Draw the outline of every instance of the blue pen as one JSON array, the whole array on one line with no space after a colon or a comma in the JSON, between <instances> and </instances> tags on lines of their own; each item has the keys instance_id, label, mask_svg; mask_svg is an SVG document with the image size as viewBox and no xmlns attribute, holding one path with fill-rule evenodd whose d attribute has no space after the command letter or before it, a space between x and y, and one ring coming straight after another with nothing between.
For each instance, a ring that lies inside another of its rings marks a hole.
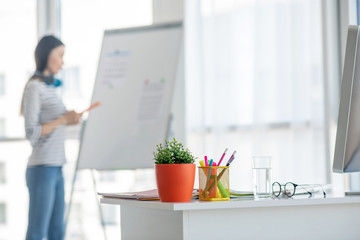
<instances>
[{"instance_id":1,"label":"blue pen","mask_svg":"<svg viewBox=\"0 0 360 240\"><path fill-rule=\"evenodd\" d=\"M209 182L210 180L211 172L211 168L213 163L213 159L211 159L209 165L210 169L209 167L207 182L206 183L205 189L208 189Z\"/></svg>"}]
</instances>

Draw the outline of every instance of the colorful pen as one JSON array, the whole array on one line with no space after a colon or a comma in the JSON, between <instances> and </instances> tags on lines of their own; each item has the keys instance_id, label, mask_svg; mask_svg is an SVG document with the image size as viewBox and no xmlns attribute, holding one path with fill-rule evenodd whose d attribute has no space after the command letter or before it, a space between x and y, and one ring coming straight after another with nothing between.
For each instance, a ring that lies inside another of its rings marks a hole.
<instances>
[{"instance_id":1,"label":"colorful pen","mask_svg":"<svg viewBox=\"0 0 360 240\"><path fill-rule=\"evenodd\" d=\"M220 183L220 180L224 173L226 169L223 169L218 176L218 183ZM227 166L229 166L235 158L233 155L232 157L228 162L226 165ZM215 185L214 182L209 186L209 190L211 190L214 186Z\"/></svg>"},{"instance_id":2,"label":"colorful pen","mask_svg":"<svg viewBox=\"0 0 360 240\"><path fill-rule=\"evenodd\" d=\"M227 163L226 165L227 167L229 163L234 156L235 156L236 152L237 151L234 151Z\"/></svg>"},{"instance_id":3,"label":"colorful pen","mask_svg":"<svg viewBox=\"0 0 360 240\"><path fill-rule=\"evenodd\" d=\"M99 102L96 102L86 109L81 112L80 114L82 114L95 108L101 105L101 102L97 101Z\"/></svg>"},{"instance_id":4,"label":"colorful pen","mask_svg":"<svg viewBox=\"0 0 360 240\"><path fill-rule=\"evenodd\" d=\"M218 165L219 167L228 149L227 147L222 155L221 159L219 161Z\"/></svg>"},{"instance_id":5,"label":"colorful pen","mask_svg":"<svg viewBox=\"0 0 360 240\"><path fill-rule=\"evenodd\" d=\"M205 161L205 166L208 166L208 163L207 156L204 157Z\"/></svg>"},{"instance_id":6,"label":"colorful pen","mask_svg":"<svg viewBox=\"0 0 360 240\"><path fill-rule=\"evenodd\" d=\"M228 162L226 165L227 166L229 166L235 158L236 157L232 157Z\"/></svg>"},{"instance_id":7,"label":"colorful pen","mask_svg":"<svg viewBox=\"0 0 360 240\"><path fill-rule=\"evenodd\" d=\"M207 186L211 186L210 185L215 183L216 176L217 174L217 170L215 160L214 162L212 158L210 164L210 169L209 174L210 176L209 181ZM216 198L217 196L217 188L213 188L211 191L208 187L208 196L211 198ZM214 167L216 168L211 168Z\"/></svg>"}]
</instances>

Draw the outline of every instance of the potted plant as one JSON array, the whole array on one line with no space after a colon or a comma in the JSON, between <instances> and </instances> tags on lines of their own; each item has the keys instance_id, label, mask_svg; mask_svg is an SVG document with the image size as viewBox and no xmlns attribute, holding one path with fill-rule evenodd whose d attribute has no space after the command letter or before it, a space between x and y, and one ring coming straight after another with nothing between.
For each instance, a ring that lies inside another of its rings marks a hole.
<instances>
[{"instance_id":1,"label":"potted plant","mask_svg":"<svg viewBox=\"0 0 360 240\"><path fill-rule=\"evenodd\" d=\"M183 145L174 138L172 141L165 140L165 145L159 144L153 153L155 162L155 167L156 179L160 200L163 202L188 202L191 200L195 177L195 158L188 149L185 149Z\"/></svg>"}]
</instances>

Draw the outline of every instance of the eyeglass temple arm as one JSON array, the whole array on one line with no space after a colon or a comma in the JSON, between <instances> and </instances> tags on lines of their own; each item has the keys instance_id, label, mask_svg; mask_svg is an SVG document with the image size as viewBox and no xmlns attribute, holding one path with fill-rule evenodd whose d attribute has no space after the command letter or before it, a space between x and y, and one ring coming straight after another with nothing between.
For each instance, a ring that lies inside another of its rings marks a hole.
<instances>
[{"instance_id":1,"label":"eyeglass temple arm","mask_svg":"<svg viewBox=\"0 0 360 240\"><path fill-rule=\"evenodd\" d=\"M326 192L324 190L322 185L320 184L312 184L315 186L320 186L323 192L324 199L326 196Z\"/></svg>"},{"instance_id":2,"label":"eyeglass temple arm","mask_svg":"<svg viewBox=\"0 0 360 240\"><path fill-rule=\"evenodd\" d=\"M294 183L292 183L296 189L296 187L300 187L303 188L306 192L307 190L308 195L309 193L311 198L312 194L312 193L305 188L303 187L308 184L301 185Z\"/></svg>"},{"instance_id":3,"label":"eyeglass temple arm","mask_svg":"<svg viewBox=\"0 0 360 240\"><path fill-rule=\"evenodd\" d=\"M323 192L323 196L326 197L326 193L323 188L321 184L301 184L304 186L313 186L311 185L316 186L320 186ZM313 194L308 191L308 193L312 195ZM296 186L298 185L296 184L295 184Z\"/></svg>"}]
</instances>

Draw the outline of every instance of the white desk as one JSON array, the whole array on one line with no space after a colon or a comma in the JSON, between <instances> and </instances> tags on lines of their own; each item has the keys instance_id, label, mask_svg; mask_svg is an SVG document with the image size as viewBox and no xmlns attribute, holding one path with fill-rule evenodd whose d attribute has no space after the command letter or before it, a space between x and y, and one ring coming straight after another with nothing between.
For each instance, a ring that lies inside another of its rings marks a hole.
<instances>
[{"instance_id":1,"label":"white desk","mask_svg":"<svg viewBox=\"0 0 360 240\"><path fill-rule=\"evenodd\" d=\"M360 240L360 197L337 197L301 199L251 200L233 200L226 202L204 202L194 201L190 203L162 203L158 201L142 201L102 198L100 203L121 205L121 240L135 239L174 240L180 239L185 240L196 240L243 239L248 240L267 239L283 239L290 240L299 239L329 240L333 239Z\"/></svg>"}]
</instances>

